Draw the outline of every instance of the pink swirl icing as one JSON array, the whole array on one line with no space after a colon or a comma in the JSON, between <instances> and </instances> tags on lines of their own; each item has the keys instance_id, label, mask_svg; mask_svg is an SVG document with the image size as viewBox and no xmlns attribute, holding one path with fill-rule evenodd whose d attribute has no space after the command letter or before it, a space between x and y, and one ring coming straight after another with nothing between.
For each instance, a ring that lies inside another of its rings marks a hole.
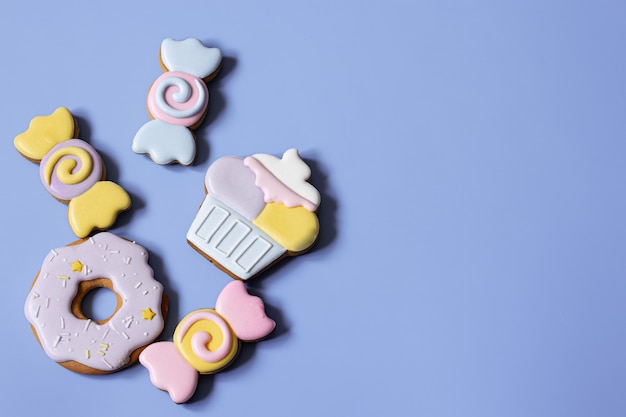
<instances>
[{"instance_id":1,"label":"pink swirl icing","mask_svg":"<svg viewBox=\"0 0 626 417\"><path fill-rule=\"evenodd\" d=\"M192 342L191 344L193 352L198 358L205 362L210 363L218 362L226 357L229 353L232 347L232 335L229 326L220 315L207 311L200 311L190 315L184 322L180 323L180 331L178 339L180 343L193 324L201 320L207 320L216 324L222 333L223 337L222 343L216 350L210 351L207 346L213 337L206 331L198 331L192 335Z\"/></svg>"},{"instance_id":2,"label":"pink swirl icing","mask_svg":"<svg viewBox=\"0 0 626 417\"><path fill-rule=\"evenodd\" d=\"M40 163L40 178L46 190L59 200L67 201L82 194L88 190L97 182L102 179L103 171L102 159L94 148L82 140L78 139L71 139L54 146L44 157ZM87 168L90 163L91 168Z\"/></svg>"},{"instance_id":3,"label":"pink swirl icing","mask_svg":"<svg viewBox=\"0 0 626 417\"><path fill-rule=\"evenodd\" d=\"M203 81L193 75L182 72L172 71L165 73L158 77L152 85L149 91L147 101L148 110L154 118L171 124L188 127L194 125L200 121L204 115L208 105L208 90Z\"/></svg>"}]
</instances>

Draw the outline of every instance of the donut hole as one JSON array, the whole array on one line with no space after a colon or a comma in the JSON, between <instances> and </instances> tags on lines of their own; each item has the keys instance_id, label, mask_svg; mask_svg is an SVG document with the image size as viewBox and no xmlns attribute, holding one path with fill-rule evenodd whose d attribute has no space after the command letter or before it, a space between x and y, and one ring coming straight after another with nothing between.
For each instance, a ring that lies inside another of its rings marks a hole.
<instances>
[{"instance_id":1,"label":"donut hole","mask_svg":"<svg viewBox=\"0 0 626 417\"><path fill-rule=\"evenodd\" d=\"M103 324L109 321L112 316L118 311L122 304L122 298L113 290L112 281L104 277L92 280L80 282L77 294L73 301L71 306L73 314L80 319L90 319L98 324Z\"/></svg>"}]
</instances>

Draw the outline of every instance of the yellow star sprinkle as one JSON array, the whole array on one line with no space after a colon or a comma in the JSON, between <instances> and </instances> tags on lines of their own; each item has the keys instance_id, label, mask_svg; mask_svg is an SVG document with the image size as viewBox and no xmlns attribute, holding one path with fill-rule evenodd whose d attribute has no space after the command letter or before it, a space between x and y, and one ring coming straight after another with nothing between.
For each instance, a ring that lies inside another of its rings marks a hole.
<instances>
[{"instance_id":1,"label":"yellow star sprinkle","mask_svg":"<svg viewBox=\"0 0 626 417\"><path fill-rule=\"evenodd\" d=\"M142 314L143 320L152 320L155 315L157 315L150 309L152 308L147 308L146 310L142 310Z\"/></svg>"},{"instance_id":2,"label":"yellow star sprinkle","mask_svg":"<svg viewBox=\"0 0 626 417\"><path fill-rule=\"evenodd\" d=\"M70 264L73 272L78 272L82 271L84 265L78 260L77 260Z\"/></svg>"}]
</instances>

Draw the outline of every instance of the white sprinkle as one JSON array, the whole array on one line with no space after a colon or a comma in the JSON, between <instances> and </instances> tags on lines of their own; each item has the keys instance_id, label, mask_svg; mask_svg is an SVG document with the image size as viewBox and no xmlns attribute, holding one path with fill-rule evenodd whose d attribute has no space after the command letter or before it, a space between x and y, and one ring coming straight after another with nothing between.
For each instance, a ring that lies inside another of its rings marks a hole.
<instances>
[{"instance_id":1,"label":"white sprinkle","mask_svg":"<svg viewBox=\"0 0 626 417\"><path fill-rule=\"evenodd\" d=\"M66 280L63 280L62 286L64 287L62 288L66 288L67 282Z\"/></svg>"},{"instance_id":2,"label":"white sprinkle","mask_svg":"<svg viewBox=\"0 0 626 417\"><path fill-rule=\"evenodd\" d=\"M87 331L92 321L91 319L88 319L84 329L84 331Z\"/></svg>"},{"instance_id":3,"label":"white sprinkle","mask_svg":"<svg viewBox=\"0 0 626 417\"><path fill-rule=\"evenodd\" d=\"M134 318L132 315L131 315L122 320L126 328L130 328L131 325Z\"/></svg>"},{"instance_id":4,"label":"white sprinkle","mask_svg":"<svg viewBox=\"0 0 626 417\"><path fill-rule=\"evenodd\" d=\"M46 308L48 308L50 304L50 299L48 296L46 299Z\"/></svg>"},{"instance_id":5,"label":"white sprinkle","mask_svg":"<svg viewBox=\"0 0 626 417\"><path fill-rule=\"evenodd\" d=\"M37 308L35 314L35 318L38 318L40 310L40 306L37 306Z\"/></svg>"},{"instance_id":6,"label":"white sprinkle","mask_svg":"<svg viewBox=\"0 0 626 417\"><path fill-rule=\"evenodd\" d=\"M107 336L109 332L109 329L107 329L103 335L102 338L103 341Z\"/></svg>"},{"instance_id":7,"label":"white sprinkle","mask_svg":"<svg viewBox=\"0 0 626 417\"><path fill-rule=\"evenodd\" d=\"M141 280L140 282L137 283L134 288L136 288L136 289L140 287L142 284Z\"/></svg>"},{"instance_id":8,"label":"white sprinkle","mask_svg":"<svg viewBox=\"0 0 626 417\"><path fill-rule=\"evenodd\" d=\"M110 252L110 253L115 254L117 254L121 252L118 250L113 250L111 251Z\"/></svg>"},{"instance_id":9,"label":"white sprinkle","mask_svg":"<svg viewBox=\"0 0 626 417\"><path fill-rule=\"evenodd\" d=\"M146 295L150 292L146 290L147 291L145 291L141 294Z\"/></svg>"},{"instance_id":10,"label":"white sprinkle","mask_svg":"<svg viewBox=\"0 0 626 417\"><path fill-rule=\"evenodd\" d=\"M39 298L40 295L36 292L33 292L33 299Z\"/></svg>"},{"instance_id":11,"label":"white sprinkle","mask_svg":"<svg viewBox=\"0 0 626 417\"><path fill-rule=\"evenodd\" d=\"M73 352L73 350L74 349L70 348L69 347L68 352Z\"/></svg>"},{"instance_id":12,"label":"white sprinkle","mask_svg":"<svg viewBox=\"0 0 626 417\"><path fill-rule=\"evenodd\" d=\"M91 238L90 236L89 241L91 244L95 244L95 242L92 236Z\"/></svg>"},{"instance_id":13,"label":"white sprinkle","mask_svg":"<svg viewBox=\"0 0 626 417\"><path fill-rule=\"evenodd\" d=\"M122 335L127 339L129 339L128 333L127 335L125 332L122 332Z\"/></svg>"},{"instance_id":14,"label":"white sprinkle","mask_svg":"<svg viewBox=\"0 0 626 417\"><path fill-rule=\"evenodd\" d=\"M144 336L148 336L148 332L144 332L143 334Z\"/></svg>"},{"instance_id":15,"label":"white sprinkle","mask_svg":"<svg viewBox=\"0 0 626 417\"><path fill-rule=\"evenodd\" d=\"M113 369L113 367L107 360L103 358L102 361L111 369Z\"/></svg>"},{"instance_id":16,"label":"white sprinkle","mask_svg":"<svg viewBox=\"0 0 626 417\"><path fill-rule=\"evenodd\" d=\"M119 334L119 333L115 327L113 323L113 321L109 321L107 324L109 328L115 332L115 333Z\"/></svg>"},{"instance_id":17,"label":"white sprinkle","mask_svg":"<svg viewBox=\"0 0 626 417\"><path fill-rule=\"evenodd\" d=\"M131 257L124 257L122 258L124 263L128 265L128 263L129 265L132 259Z\"/></svg>"},{"instance_id":18,"label":"white sprinkle","mask_svg":"<svg viewBox=\"0 0 626 417\"><path fill-rule=\"evenodd\" d=\"M61 340L63 338L60 336L58 336L55 340L53 344L53 346L55 349Z\"/></svg>"},{"instance_id":19,"label":"white sprinkle","mask_svg":"<svg viewBox=\"0 0 626 417\"><path fill-rule=\"evenodd\" d=\"M64 329L65 327L65 322L63 317L61 315L60 319L61 325L61 329Z\"/></svg>"}]
</instances>

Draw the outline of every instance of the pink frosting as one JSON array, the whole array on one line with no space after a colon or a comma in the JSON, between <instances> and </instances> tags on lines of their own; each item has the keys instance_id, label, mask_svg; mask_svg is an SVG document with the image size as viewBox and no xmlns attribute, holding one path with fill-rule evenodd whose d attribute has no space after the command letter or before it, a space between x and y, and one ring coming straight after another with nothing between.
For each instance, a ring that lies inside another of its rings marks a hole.
<instances>
[{"instance_id":1,"label":"pink frosting","mask_svg":"<svg viewBox=\"0 0 626 417\"><path fill-rule=\"evenodd\" d=\"M165 73L158 77L152 85L149 91L147 101L148 110L154 118L171 124L189 127L199 122L203 116L208 106L208 90L204 82L195 76L182 72L173 71Z\"/></svg>"},{"instance_id":2,"label":"pink frosting","mask_svg":"<svg viewBox=\"0 0 626 417\"><path fill-rule=\"evenodd\" d=\"M261 189L255 185L255 175L249 168L244 165L243 158L235 157L222 157L214 162L207 171L205 179L205 185L209 194L222 201L243 216L249 220L255 219L261 212L265 206L264 195Z\"/></svg>"},{"instance_id":3,"label":"pink frosting","mask_svg":"<svg viewBox=\"0 0 626 417\"><path fill-rule=\"evenodd\" d=\"M266 316L264 303L261 298L250 295L247 291L244 282L237 280L228 284L221 292L216 302L216 311L228 320L228 322L238 338L244 341L255 341L263 338L273 331L275 327L275 322Z\"/></svg>"},{"instance_id":4,"label":"pink frosting","mask_svg":"<svg viewBox=\"0 0 626 417\"><path fill-rule=\"evenodd\" d=\"M97 182L102 178L103 170L103 166L101 158L97 151L87 143L79 139L72 139L63 142L53 147L44 157L40 163L40 178L46 190L59 200L67 201L82 194L88 190ZM87 177L83 180L74 184L67 184L62 182L57 175L57 171L60 163L64 161L70 160L74 161L76 165L72 170L74 174L80 171L82 163L79 157L72 153L59 157L58 155L65 149L70 149L70 147L78 148L86 151L91 159L92 166L91 171ZM46 170L51 168L48 164L55 164L52 168L52 174L49 178L46 174Z\"/></svg>"},{"instance_id":5,"label":"pink frosting","mask_svg":"<svg viewBox=\"0 0 626 417\"><path fill-rule=\"evenodd\" d=\"M192 345L193 353L200 359L206 362L217 362L227 356L233 345L233 337L230 330L240 339L246 341L255 341L267 336L275 327L275 322L266 316L263 301L258 297L249 295L243 281L233 281L226 285L218 297L215 311L199 310L188 315L179 324L175 333L178 338L177 342L181 341L194 324L201 320L209 320L218 325L224 336L223 343L214 351L209 351L208 346L211 336L203 331L196 331L192 336ZM140 363L149 370L151 382L158 388L169 392L173 401L180 403L187 401L193 394L196 388L198 380L198 371L185 358L175 343L169 342L158 342L147 347L139 356Z\"/></svg>"},{"instance_id":6,"label":"pink frosting","mask_svg":"<svg viewBox=\"0 0 626 417\"><path fill-rule=\"evenodd\" d=\"M244 164L253 171L256 176L255 185L264 191L264 200L266 203L273 202L281 203L288 207L294 207L303 206L308 210L314 212L317 208L317 206L292 190L280 181L257 160L253 157L245 157Z\"/></svg>"},{"instance_id":7,"label":"pink frosting","mask_svg":"<svg viewBox=\"0 0 626 417\"><path fill-rule=\"evenodd\" d=\"M191 366L181 355L173 342L159 342L146 347L139 356L140 363L148 369L150 374L150 380L156 387L169 393L172 400L177 403L183 403L190 399L196 390L199 375L196 369Z\"/></svg>"}]
</instances>

